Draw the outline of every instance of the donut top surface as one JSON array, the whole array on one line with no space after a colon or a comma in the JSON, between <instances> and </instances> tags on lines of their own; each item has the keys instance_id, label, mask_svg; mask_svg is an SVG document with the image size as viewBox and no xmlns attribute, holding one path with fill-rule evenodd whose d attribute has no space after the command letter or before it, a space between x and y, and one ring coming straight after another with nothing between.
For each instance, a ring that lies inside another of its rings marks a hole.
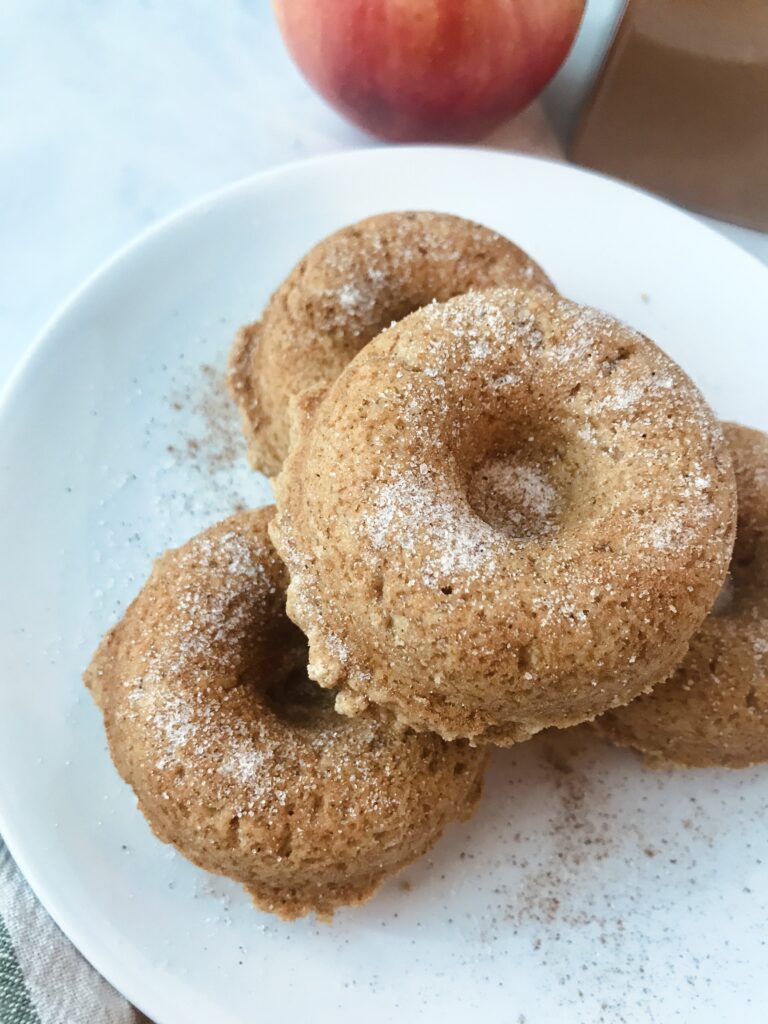
<instances>
[{"instance_id":1,"label":"donut top surface","mask_svg":"<svg viewBox=\"0 0 768 1024\"><path fill-rule=\"evenodd\" d=\"M140 750L147 778L161 793L171 787L175 799L212 809L224 806L231 814L284 818L288 806L312 797L324 777L333 788L355 785L346 795L370 813L397 795L378 785L378 766L371 777L370 770L382 753L377 736L382 727L373 720L353 722L333 712L332 698L306 679L306 641L284 614L285 571L266 538L266 516L260 509L209 530L159 560L149 585L108 643L90 677L99 703L117 710ZM114 650L120 663L104 664Z\"/></svg>"},{"instance_id":2,"label":"donut top surface","mask_svg":"<svg viewBox=\"0 0 768 1024\"><path fill-rule=\"evenodd\" d=\"M434 300L441 301L470 290L499 286L553 287L540 267L512 242L488 228L463 218L432 212L397 212L377 215L339 230L316 245L297 265L273 295L260 321L241 331L232 354L231 388L243 412L254 464L272 474L287 453L287 402L289 397L321 382L332 382L354 355L386 326Z\"/></svg>"},{"instance_id":3,"label":"donut top surface","mask_svg":"<svg viewBox=\"0 0 768 1024\"><path fill-rule=\"evenodd\" d=\"M652 693L597 720L598 729L613 740L642 750L650 761L691 766L713 766L740 767L768 760L768 435L731 423L723 425L734 458L738 497L738 526L730 573L712 611L693 639L687 656L670 680L659 684Z\"/></svg>"},{"instance_id":4,"label":"donut top surface","mask_svg":"<svg viewBox=\"0 0 768 1024\"><path fill-rule=\"evenodd\" d=\"M399 212L376 215L334 232L312 249L297 265L281 287L281 298L268 308L264 323L273 326L272 317L293 319L303 322L316 334L346 348L347 361L381 330L418 308L435 301L442 301L471 289L514 284L520 286L553 288L544 271L513 242L484 225L453 215L431 212Z\"/></svg>"},{"instance_id":5,"label":"donut top surface","mask_svg":"<svg viewBox=\"0 0 768 1024\"><path fill-rule=\"evenodd\" d=\"M273 509L240 513L160 557L146 586L101 645L85 678L102 709L115 765L137 793L142 810L157 833L202 866L245 882L261 905L290 916L313 909L323 913L371 894L384 876L425 851L450 819L467 815L478 796L484 757L462 745L448 745L435 736L396 732L373 718L351 720L334 712L332 697L306 678L306 639L285 615L286 574L269 541L265 527Z\"/></svg>"},{"instance_id":6,"label":"donut top surface","mask_svg":"<svg viewBox=\"0 0 768 1024\"><path fill-rule=\"evenodd\" d=\"M508 742L553 724L570 724L630 699L672 669L710 606L726 572L735 524L733 471L720 428L691 380L649 340L604 314L548 293L516 290L471 293L418 311L379 335L347 368L312 415L298 418L299 441L277 482L279 512L272 534L290 569L289 612L310 637L310 673L324 685L342 685L348 711L371 699L402 720L452 736ZM420 691L405 681L415 664L422 668Z\"/></svg>"}]
</instances>

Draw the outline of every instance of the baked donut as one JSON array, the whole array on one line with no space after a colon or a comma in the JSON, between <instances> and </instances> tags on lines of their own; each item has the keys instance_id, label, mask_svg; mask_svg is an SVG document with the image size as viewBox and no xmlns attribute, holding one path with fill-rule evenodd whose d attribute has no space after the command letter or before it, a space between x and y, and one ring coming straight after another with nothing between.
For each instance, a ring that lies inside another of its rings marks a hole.
<instances>
[{"instance_id":1,"label":"baked donut","mask_svg":"<svg viewBox=\"0 0 768 1024\"><path fill-rule=\"evenodd\" d=\"M112 757L120 774L135 790L140 808L156 834L204 869L229 876L246 886L258 907L289 919L311 912L326 918L340 905L364 902L387 877L426 851L450 820L469 817L479 797L484 755L463 744L447 744L435 736L397 732L375 719L347 719L334 712L332 697L306 678L306 640L284 614L286 574L269 543L266 527L272 508L238 513L160 558L143 590L102 642L84 678L103 712Z\"/></svg>"},{"instance_id":2,"label":"baked donut","mask_svg":"<svg viewBox=\"0 0 768 1024\"><path fill-rule=\"evenodd\" d=\"M732 452L736 473L738 501L738 524L730 574L714 608L691 643L687 656L669 681L658 685L650 694L597 719L594 724L603 735L618 744L637 748L650 764L696 767L719 766L739 768L768 760L768 435L734 424L723 425Z\"/></svg>"},{"instance_id":3,"label":"baked donut","mask_svg":"<svg viewBox=\"0 0 768 1024\"><path fill-rule=\"evenodd\" d=\"M690 378L652 342L614 319L546 291L499 290L465 295L423 308L386 330L352 361L311 415L313 392L297 404L297 443L276 482L278 509L270 534L291 575L287 612L310 638L309 675L323 686L339 688L336 709L353 715L376 703L384 715L420 730L507 746L546 727L573 725L632 699L672 672L713 602L727 572L735 526L735 484L730 456L719 425Z\"/></svg>"},{"instance_id":4,"label":"baked donut","mask_svg":"<svg viewBox=\"0 0 768 1024\"><path fill-rule=\"evenodd\" d=\"M469 290L504 285L553 287L544 273L519 247L486 227L462 218L439 213L411 212L376 215L337 231L316 245L297 265L273 295L261 319L240 330L230 357L230 389L241 410L252 465L271 476L279 470L288 448L288 405L290 397L315 384L332 382L352 357L387 325L435 299L440 301Z\"/></svg>"}]
</instances>

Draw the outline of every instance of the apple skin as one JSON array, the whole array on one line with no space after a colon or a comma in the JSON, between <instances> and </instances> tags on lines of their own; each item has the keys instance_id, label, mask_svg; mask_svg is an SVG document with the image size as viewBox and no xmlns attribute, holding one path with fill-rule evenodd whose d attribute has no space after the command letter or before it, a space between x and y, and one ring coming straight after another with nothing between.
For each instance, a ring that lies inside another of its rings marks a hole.
<instances>
[{"instance_id":1,"label":"apple skin","mask_svg":"<svg viewBox=\"0 0 768 1024\"><path fill-rule=\"evenodd\" d=\"M562 64L571 46L583 13L586 0L274 0L273 6L288 50L310 84L338 111L371 134L393 141L475 141L526 106L542 89Z\"/></svg>"}]
</instances>

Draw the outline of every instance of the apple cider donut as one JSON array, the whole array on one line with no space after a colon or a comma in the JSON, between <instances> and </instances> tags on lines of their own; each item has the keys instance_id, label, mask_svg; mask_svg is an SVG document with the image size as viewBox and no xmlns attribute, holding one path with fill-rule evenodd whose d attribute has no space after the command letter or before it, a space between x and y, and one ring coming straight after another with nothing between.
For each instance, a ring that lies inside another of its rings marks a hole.
<instances>
[{"instance_id":1,"label":"apple cider donut","mask_svg":"<svg viewBox=\"0 0 768 1024\"><path fill-rule=\"evenodd\" d=\"M730 574L712 612L692 640L688 654L669 681L658 685L650 694L597 719L594 724L602 734L616 743L640 750L649 764L695 767L720 766L737 768L768 761L768 435L734 424L723 425L734 460L737 481L738 523Z\"/></svg>"},{"instance_id":2,"label":"apple cider donut","mask_svg":"<svg viewBox=\"0 0 768 1024\"><path fill-rule=\"evenodd\" d=\"M387 877L426 851L450 820L469 817L479 797L484 755L463 744L447 744L437 737L394 730L373 718L348 719L334 712L332 697L306 678L306 641L284 612L286 574L268 540L266 527L273 508L237 514L160 558L143 590L102 642L86 674L86 682L102 710L112 756L118 771L137 793L139 806L155 833L201 867L242 882L260 908L290 919L311 912L327 918L338 906L366 901Z\"/></svg>"},{"instance_id":3,"label":"apple cider donut","mask_svg":"<svg viewBox=\"0 0 768 1024\"><path fill-rule=\"evenodd\" d=\"M455 216L425 212L379 214L337 231L316 245L299 263L273 295L260 320L240 329L230 357L230 389L241 411L252 465L271 476L279 470L288 448L288 406L290 397L314 385L332 382L354 355L386 326L434 300L441 301L469 290L500 286L553 287L544 273L518 246L484 226Z\"/></svg>"},{"instance_id":4,"label":"apple cider donut","mask_svg":"<svg viewBox=\"0 0 768 1024\"><path fill-rule=\"evenodd\" d=\"M382 714L417 729L506 746L547 727L573 725L632 699L672 672L713 602L727 572L735 526L735 486L730 456L719 425L690 378L652 342L609 316L543 291L498 290L462 295L421 309L385 331L352 360L311 415L300 415L311 396L298 403L297 442L276 482L278 512L270 533L291 574L287 612L310 638L309 675L323 686L338 688L337 709L351 715L377 704Z\"/></svg>"}]
</instances>

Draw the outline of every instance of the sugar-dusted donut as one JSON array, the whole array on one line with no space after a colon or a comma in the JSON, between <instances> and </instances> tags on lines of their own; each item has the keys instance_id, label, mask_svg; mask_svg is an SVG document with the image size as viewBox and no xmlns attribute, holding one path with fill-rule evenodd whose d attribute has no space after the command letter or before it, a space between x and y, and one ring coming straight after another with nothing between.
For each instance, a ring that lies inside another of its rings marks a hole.
<instances>
[{"instance_id":1,"label":"sugar-dusted donut","mask_svg":"<svg viewBox=\"0 0 768 1024\"><path fill-rule=\"evenodd\" d=\"M302 259L272 297L260 320L240 330L230 357L230 389L241 410L252 464L269 475L277 473L288 450L288 404L291 396L320 383L331 383L358 350L393 321L434 300L440 301L469 290L505 285L552 287L546 275L522 250L505 238L477 223L446 214L409 212L380 214L344 228L321 241Z\"/></svg>"},{"instance_id":2,"label":"sugar-dusted donut","mask_svg":"<svg viewBox=\"0 0 768 1024\"><path fill-rule=\"evenodd\" d=\"M276 482L278 514L271 527L273 539L291 574L287 611L310 638L309 675L325 687L340 688L336 708L352 715L373 704L401 723L476 742L513 743L549 726L575 724L632 699L672 672L713 603L728 568L735 527L735 484L730 455L717 421L689 377L651 341L606 315L546 292L511 289L472 293L423 308L382 333L349 364L311 415L302 415L300 401L297 443Z\"/></svg>"},{"instance_id":3,"label":"sugar-dusted donut","mask_svg":"<svg viewBox=\"0 0 768 1024\"><path fill-rule=\"evenodd\" d=\"M147 583L120 623L104 637L85 679L102 710L112 756L120 774L134 788L141 809L156 834L204 869L232 877L247 887L257 905L289 919L313 911L323 918L340 906L367 900L385 878L430 848L449 820L468 817L478 800L484 755L463 744L447 744L435 736L396 732L376 719L347 719L334 712L332 697L306 678L306 641L284 614L286 574L265 534L271 508L234 516L159 558Z\"/></svg>"},{"instance_id":4,"label":"sugar-dusted donut","mask_svg":"<svg viewBox=\"0 0 768 1024\"><path fill-rule=\"evenodd\" d=\"M641 750L648 762L693 767L720 766L738 768L768 760L768 435L734 424L723 425L734 458L738 498L738 524L730 574L714 608L692 641L687 655L670 680L659 684L650 694L595 720L596 728L614 742Z\"/></svg>"}]
</instances>

